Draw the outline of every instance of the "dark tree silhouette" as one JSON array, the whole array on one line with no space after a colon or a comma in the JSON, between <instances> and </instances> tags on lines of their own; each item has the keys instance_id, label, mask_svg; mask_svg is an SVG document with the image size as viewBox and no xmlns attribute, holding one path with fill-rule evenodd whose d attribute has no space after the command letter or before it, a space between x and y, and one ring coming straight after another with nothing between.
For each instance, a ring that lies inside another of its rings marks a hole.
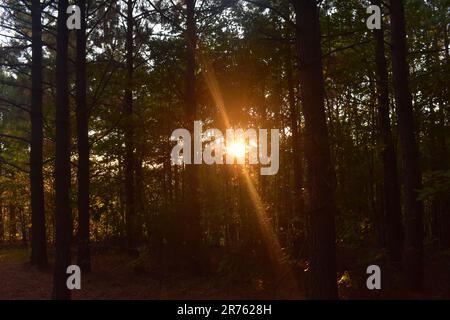
<instances>
[{"instance_id":1,"label":"dark tree silhouette","mask_svg":"<svg viewBox=\"0 0 450 320\"><path fill-rule=\"evenodd\" d=\"M194 164L186 165L186 187L187 191L185 195L185 220L186 238L188 259L190 260L192 271L197 272L202 267L201 258L201 245L202 241L200 221L200 208L198 196L198 169ZM185 85L185 104L184 108L186 128L193 133L194 131L194 122L197 114L196 89L196 58L197 36L196 28L195 7L196 0L186 0L186 34L185 38L186 44L186 59L187 61ZM194 161L194 152L192 147L191 159ZM194 146L194 137L192 134L192 140L191 145Z\"/></svg>"},{"instance_id":2,"label":"dark tree silhouette","mask_svg":"<svg viewBox=\"0 0 450 320\"><path fill-rule=\"evenodd\" d=\"M33 0L31 9L32 15L32 82L31 105L31 134L30 167L31 201L32 228L31 245L31 263L40 266L46 266L47 260L44 196L43 165L43 114L42 110L43 102L43 89L42 66L43 55L42 54L42 26L41 22L42 6L40 0Z\"/></svg>"},{"instance_id":3,"label":"dark tree silhouette","mask_svg":"<svg viewBox=\"0 0 450 320\"><path fill-rule=\"evenodd\" d=\"M55 260L53 284L53 299L70 299L71 295L66 285L67 276L66 271L71 262L70 257L70 246L72 235L72 228L70 194L71 179L70 146L70 117L68 83L68 28L66 27L68 0L59 0L58 5L57 34L56 71L56 114L55 123L56 127L55 154L55 170L54 174L55 184L55 225L56 229L55 242Z\"/></svg>"},{"instance_id":4,"label":"dark tree silhouette","mask_svg":"<svg viewBox=\"0 0 450 320\"><path fill-rule=\"evenodd\" d=\"M303 176L301 159L300 136L299 122L300 114L296 96L295 88L296 86L294 80L292 66L293 60L291 50L291 46L290 43L287 49L288 53L286 61L286 77L288 89L289 112L292 135L292 146L294 174L295 188L294 192L297 200L294 205L296 215L304 215L304 202L302 190L303 185L302 180Z\"/></svg>"},{"instance_id":5,"label":"dark tree silhouette","mask_svg":"<svg viewBox=\"0 0 450 320\"><path fill-rule=\"evenodd\" d=\"M137 254L136 227L136 207L135 184L135 155L133 119L133 84L134 62L134 36L133 32L134 28L134 24L133 9L136 2L132 0L126 1L126 26L127 24L125 45L126 57L126 77L124 103L125 131L125 156L124 160L125 172L125 194L126 224L128 247L129 254L133 256Z\"/></svg>"},{"instance_id":6,"label":"dark tree silhouette","mask_svg":"<svg viewBox=\"0 0 450 320\"><path fill-rule=\"evenodd\" d=\"M391 131L390 112L388 75L387 62L385 54L384 32L383 28L374 30L375 44L378 108L378 128L380 136L382 162L383 168L383 188L384 210L383 225L386 235L386 242L392 261L396 264L401 262L403 234L403 229L401 219L400 192L399 187L396 157L394 143ZM372 3L381 7L381 2L377 0Z\"/></svg>"},{"instance_id":7,"label":"dark tree silhouette","mask_svg":"<svg viewBox=\"0 0 450 320\"><path fill-rule=\"evenodd\" d=\"M295 5L296 9L298 50L300 62L300 79L304 117L305 117L305 153L307 164L307 185L309 193L309 201L308 208L310 224L310 235L311 283L309 295L311 299L337 299L335 231L335 219L336 209L334 200L335 174L331 160L327 127L324 104L324 84L322 66L321 36L319 18L319 9L315 0L296 0Z\"/></svg>"},{"instance_id":8,"label":"dark tree silhouette","mask_svg":"<svg viewBox=\"0 0 450 320\"><path fill-rule=\"evenodd\" d=\"M404 255L405 269L408 274L408 281L411 289L416 290L421 290L423 286L423 207L422 203L418 198L418 191L422 188L421 175L421 170L419 164L419 153L416 138L416 132L414 120L412 100L408 85L409 69L407 61L406 33L405 28L405 19L403 1L390 0L391 20L391 29L392 61L395 96L398 118L398 122L403 170L403 179L405 219L405 244Z\"/></svg>"}]
</instances>

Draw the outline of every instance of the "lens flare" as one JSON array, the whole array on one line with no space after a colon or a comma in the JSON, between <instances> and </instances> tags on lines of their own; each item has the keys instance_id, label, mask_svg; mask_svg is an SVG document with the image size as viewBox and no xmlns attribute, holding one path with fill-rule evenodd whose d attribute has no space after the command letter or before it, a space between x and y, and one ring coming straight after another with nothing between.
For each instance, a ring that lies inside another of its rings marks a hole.
<instances>
[{"instance_id":1,"label":"lens flare","mask_svg":"<svg viewBox=\"0 0 450 320\"><path fill-rule=\"evenodd\" d=\"M245 144L241 142L233 142L230 146L228 152L235 157L241 159L245 157L246 149Z\"/></svg>"}]
</instances>

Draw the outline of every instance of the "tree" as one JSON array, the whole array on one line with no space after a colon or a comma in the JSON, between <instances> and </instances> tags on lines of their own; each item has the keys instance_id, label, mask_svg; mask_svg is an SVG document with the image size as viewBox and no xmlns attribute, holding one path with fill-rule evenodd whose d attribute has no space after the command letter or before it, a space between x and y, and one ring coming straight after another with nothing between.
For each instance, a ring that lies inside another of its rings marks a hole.
<instances>
[{"instance_id":1,"label":"tree","mask_svg":"<svg viewBox=\"0 0 450 320\"><path fill-rule=\"evenodd\" d=\"M81 28L77 32L76 79L76 103L77 125L78 169L77 175L78 179L78 217L79 221L77 262L83 272L89 272L91 268L89 240L90 221L89 204L89 152L90 154L88 131L88 110L86 98L86 4L86 0L79 0L78 5L80 9Z\"/></svg>"},{"instance_id":2,"label":"tree","mask_svg":"<svg viewBox=\"0 0 450 320\"><path fill-rule=\"evenodd\" d=\"M43 168L43 113L42 109L43 101L42 57L42 32L41 15L42 7L39 0L33 0L31 9L32 15L32 58L31 75L32 79L31 108L30 112L31 118L31 134L30 157L30 179L31 201L32 228L31 247L31 263L40 266L45 266L47 262L46 233L45 224L44 191Z\"/></svg>"},{"instance_id":3,"label":"tree","mask_svg":"<svg viewBox=\"0 0 450 320\"><path fill-rule=\"evenodd\" d=\"M399 188L396 157L394 143L391 131L389 93L389 89L387 63L385 55L384 32L383 28L374 30L377 86L378 112L378 127L380 138L383 173L384 225L386 232L386 241L391 259L395 264L401 261L403 233L401 218L400 193ZM376 0L374 4L380 6L380 1Z\"/></svg>"},{"instance_id":4,"label":"tree","mask_svg":"<svg viewBox=\"0 0 450 320\"><path fill-rule=\"evenodd\" d=\"M68 0L59 0L58 5L57 33L56 72L56 109L55 124L56 128L55 149L55 169L54 173L55 185L55 226L56 230L55 241L55 261L53 283L53 293L52 295L54 299L70 299L71 294L66 285L67 276L66 270L70 263L70 246L72 235L72 228L70 196L71 179L70 146L70 117L68 83L68 28L66 28Z\"/></svg>"},{"instance_id":5,"label":"tree","mask_svg":"<svg viewBox=\"0 0 450 320\"><path fill-rule=\"evenodd\" d=\"M298 53L300 61L300 79L303 109L305 121L305 154L307 162L307 177L310 230L311 274L310 299L337 299L335 231L335 219L336 209L334 199L334 189L335 173L331 160L324 104L324 83L322 65L321 35L319 17L319 10L315 0L296 0L295 3L297 22L297 35Z\"/></svg>"},{"instance_id":6,"label":"tree","mask_svg":"<svg viewBox=\"0 0 450 320\"><path fill-rule=\"evenodd\" d=\"M192 164L186 164L186 183L187 192L185 195L186 215L185 217L187 253L191 263L192 271L196 271L202 267L201 258L201 246L202 240L200 220L201 216L198 195L198 170L196 165ZM194 124L197 114L196 89L196 58L197 36L196 27L195 8L196 0L186 0L186 34L185 38L186 44L186 51L185 96L184 114L185 118L185 125L190 132L194 132ZM194 159L194 152L192 147L191 159ZM194 134L190 145L194 146Z\"/></svg>"},{"instance_id":7,"label":"tree","mask_svg":"<svg viewBox=\"0 0 450 320\"><path fill-rule=\"evenodd\" d=\"M302 176L303 176L301 159L300 142L299 116L298 105L296 100L294 88L295 88L294 83L292 65L291 45L289 43L287 50L288 53L286 61L286 77L288 89L289 112L292 135L292 148L293 160L294 182L295 188L294 193L296 200L294 207L295 208L294 212L298 215L304 215L304 205L302 187Z\"/></svg>"},{"instance_id":8,"label":"tree","mask_svg":"<svg viewBox=\"0 0 450 320\"><path fill-rule=\"evenodd\" d=\"M422 203L418 198L418 193L422 186L421 177L421 171L419 163L419 153L416 138L416 131L414 121L412 100L408 84L409 68L407 60L406 34L405 27L405 19L403 1L396 1L390 0L391 18L391 35L393 75L400 141L402 158L403 172L404 205L405 213L405 240L404 257L405 269L407 273L410 288L414 290L421 290L423 286L423 207Z\"/></svg>"},{"instance_id":9,"label":"tree","mask_svg":"<svg viewBox=\"0 0 450 320\"><path fill-rule=\"evenodd\" d=\"M126 63L125 96L124 95L125 137L125 156L124 160L125 172L125 198L126 220L126 225L128 246L128 250L131 255L137 255L136 230L136 218L135 173L135 156L133 120L133 84L134 62L134 42L133 37L134 24L133 9L136 2L132 0L127 0L126 5L126 37L125 41Z\"/></svg>"}]
</instances>

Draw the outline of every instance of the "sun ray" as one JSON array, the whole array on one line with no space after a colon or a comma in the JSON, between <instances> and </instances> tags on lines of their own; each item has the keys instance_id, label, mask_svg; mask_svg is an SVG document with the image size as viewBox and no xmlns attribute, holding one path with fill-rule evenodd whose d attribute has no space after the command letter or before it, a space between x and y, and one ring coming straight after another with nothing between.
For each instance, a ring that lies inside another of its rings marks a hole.
<instances>
[{"instance_id":1,"label":"sun ray","mask_svg":"<svg viewBox=\"0 0 450 320\"><path fill-rule=\"evenodd\" d=\"M284 252L277 235L274 231L262 201L248 172L244 166L242 172L246 186L249 192L256 213L257 221L262 232L263 240L269 252L271 262L274 269L279 277L278 282L278 289L282 292L291 294L291 296L299 297L299 292L296 279L292 270L285 258ZM203 76L216 106L217 106L227 128L231 126L226 110L222 94L216 78L213 66L209 59L202 52L200 47L198 53L199 59L203 67ZM231 152L236 156L243 155L245 158L245 143L236 142L231 145Z\"/></svg>"},{"instance_id":2,"label":"sun ray","mask_svg":"<svg viewBox=\"0 0 450 320\"><path fill-rule=\"evenodd\" d=\"M281 292L288 292L295 296L299 296L299 291L296 278L291 268L285 258L285 254L277 236L273 229L270 219L268 216L262 200L259 195L255 187L255 184L246 168L243 168L242 173L244 180L254 206L257 218L257 221L262 232L263 240L268 250L273 267L279 276L278 280L279 284L278 287Z\"/></svg>"}]
</instances>

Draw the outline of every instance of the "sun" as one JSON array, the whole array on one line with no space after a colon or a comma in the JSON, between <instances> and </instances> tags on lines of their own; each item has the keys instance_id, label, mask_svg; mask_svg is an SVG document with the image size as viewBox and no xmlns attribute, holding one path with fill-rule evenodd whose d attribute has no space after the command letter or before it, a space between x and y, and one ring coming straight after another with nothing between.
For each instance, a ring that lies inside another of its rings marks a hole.
<instances>
[{"instance_id":1,"label":"sun","mask_svg":"<svg viewBox=\"0 0 450 320\"><path fill-rule=\"evenodd\" d=\"M245 144L242 142L233 142L230 146L228 150L230 154L237 158L241 158L239 159L245 158L246 148Z\"/></svg>"}]
</instances>

